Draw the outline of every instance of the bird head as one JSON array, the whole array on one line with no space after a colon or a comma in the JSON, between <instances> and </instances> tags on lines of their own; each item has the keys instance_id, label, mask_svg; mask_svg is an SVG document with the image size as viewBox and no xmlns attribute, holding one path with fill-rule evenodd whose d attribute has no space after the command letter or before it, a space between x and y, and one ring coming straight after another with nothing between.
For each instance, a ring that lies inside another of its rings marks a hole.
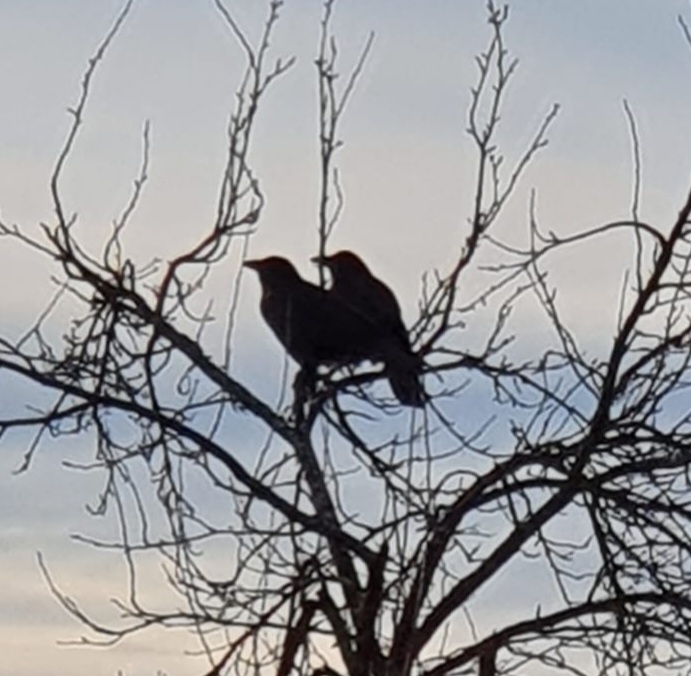
<instances>
[{"instance_id":1,"label":"bird head","mask_svg":"<svg viewBox=\"0 0 691 676\"><path fill-rule=\"evenodd\" d=\"M293 280L300 277L290 261L282 257L276 256L270 256L262 259L246 260L243 265L257 272L263 284L265 282L277 284L287 280Z\"/></svg>"},{"instance_id":2,"label":"bird head","mask_svg":"<svg viewBox=\"0 0 691 676\"><path fill-rule=\"evenodd\" d=\"M345 275L351 276L355 274L362 273L369 275L369 270L362 260L354 253L348 250L343 250L331 255L317 256L310 258L312 262L323 265L329 269L334 279L341 278Z\"/></svg>"}]
</instances>

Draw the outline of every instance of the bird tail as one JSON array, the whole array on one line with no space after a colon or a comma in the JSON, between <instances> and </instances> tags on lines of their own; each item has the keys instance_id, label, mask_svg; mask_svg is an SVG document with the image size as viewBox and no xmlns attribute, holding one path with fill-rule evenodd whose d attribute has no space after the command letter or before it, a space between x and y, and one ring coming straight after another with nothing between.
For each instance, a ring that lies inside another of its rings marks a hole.
<instances>
[{"instance_id":1,"label":"bird tail","mask_svg":"<svg viewBox=\"0 0 691 676\"><path fill-rule=\"evenodd\" d=\"M396 397L402 405L416 407L423 407L429 398L424 388L422 380L422 371L423 361L414 353L402 354L392 355L386 360L386 373L391 387Z\"/></svg>"}]
</instances>

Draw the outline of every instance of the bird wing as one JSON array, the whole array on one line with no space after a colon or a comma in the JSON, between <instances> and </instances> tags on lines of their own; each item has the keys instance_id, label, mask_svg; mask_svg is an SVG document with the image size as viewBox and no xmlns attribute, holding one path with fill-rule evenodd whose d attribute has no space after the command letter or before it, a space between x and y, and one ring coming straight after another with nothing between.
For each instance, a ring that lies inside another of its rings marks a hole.
<instances>
[{"instance_id":1,"label":"bird wing","mask_svg":"<svg viewBox=\"0 0 691 676\"><path fill-rule=\"evenodd\" d=\"M262 313L267 323L292 357L301 365L345 363L364 359L372 352L373 332L370 323L336 298L316 286L302 280L298 283L265 295L262 299Z\"/></svg>"}]
</instances>

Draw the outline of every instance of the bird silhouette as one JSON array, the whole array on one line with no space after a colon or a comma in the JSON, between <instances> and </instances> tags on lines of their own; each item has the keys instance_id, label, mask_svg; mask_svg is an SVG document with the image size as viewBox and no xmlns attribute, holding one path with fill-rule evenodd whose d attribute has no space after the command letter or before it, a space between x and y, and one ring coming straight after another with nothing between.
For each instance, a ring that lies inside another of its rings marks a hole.
<instances>
[{"instance_id":1,"label":"bird silhouette","mask_svg":"<svg viewBox=\"0 0 691 676\"><path fill-rule=\"evenodd\" d=\"M413 352L397 299L389 287L373 275L363 261L352 251L344 250L329 256L315 257L311 261L324 265L331 273L332 284L328 292L329 297L346 306L368 322L373 332L369 342L373 350L368 357L384 362L388 379L396 398L404 405L420 407L428 400L422 381L423 360Z\"/></svg>"},{"instance_id":2,"label":"bird silhouette","mask_svg":"<svg viewBox=\"0 0 691 676\"><path fill-rule=\"evenodd\" d=\"M294 384L296 400L302 400L313 389L318 365L340 365L353 364L370 357L374 349L372 324L321 288L302 279L290 261L277 255L261 259L245 261L244 265L258 273L262 289L260 308L263 318L291 357L297 362L301 369Z\"/></svg>"}]
</instances>

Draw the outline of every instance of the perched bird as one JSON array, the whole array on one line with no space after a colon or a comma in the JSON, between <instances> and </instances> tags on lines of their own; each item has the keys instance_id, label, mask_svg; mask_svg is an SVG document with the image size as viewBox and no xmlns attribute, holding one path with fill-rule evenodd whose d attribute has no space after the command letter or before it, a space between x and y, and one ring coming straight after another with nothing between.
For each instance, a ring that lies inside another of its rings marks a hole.
<instances>
[{"instance_id":1,"label":"perched bird","mask_svg":"<svg viewBox=\"0 0 691 676\"><path fill-rule=\"evenodd\" d=\"M287 259L275 255L262 259L245 261L244 265L258 273L262 289L260 308L263 318L289 354L302 369L295 381L296 399L302 397L301 386L312 387L318 365L345 365L368 359L373 350L373 333L371 323L350 309L323 289L302 279L294 267Z\"/></svg>"},{"instance_id":2,"label":"perched bird","mask_svg":"<svg viewBox=\"0 0 691 676\"><path fill-rule=\"evenodd\" d=\"M370 323L374 334L370 341L373 347L370 358L384 360L388 378L395 395L402 404L412 406L423 406L427 398L422 381L423 360L413 352L408 334L402 319L400 307L392 291L381 281L374 277L363 261L353 252L345 250L329 256L315 257L311 261L324 265L331 273L332 283L328 293L330 297L346 306Z\"/></svg>"}]
</instances>

